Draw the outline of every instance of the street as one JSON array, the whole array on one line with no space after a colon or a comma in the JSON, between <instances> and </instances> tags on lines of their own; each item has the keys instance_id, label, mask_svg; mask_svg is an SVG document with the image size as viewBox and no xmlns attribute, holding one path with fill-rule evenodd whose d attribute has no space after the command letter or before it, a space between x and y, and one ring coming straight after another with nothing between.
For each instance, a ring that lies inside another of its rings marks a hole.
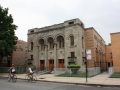
<instances>
[{"instance_id":1,"label":"street","mask_svg":"<svg viewBox=\"0 0 120 90\"><path fill-rule=\"evenodd\" d=\"M101 87L93 86L81 85L69 84L57 83L47 82L43 82L37 81L36 83L28 82L24 80L18 79L16 83L11 82L13 81L9 82L8 83L7 78L0 78L0 90L120 90L120 88L118 87Z\"/></svg>"}]
</instances>

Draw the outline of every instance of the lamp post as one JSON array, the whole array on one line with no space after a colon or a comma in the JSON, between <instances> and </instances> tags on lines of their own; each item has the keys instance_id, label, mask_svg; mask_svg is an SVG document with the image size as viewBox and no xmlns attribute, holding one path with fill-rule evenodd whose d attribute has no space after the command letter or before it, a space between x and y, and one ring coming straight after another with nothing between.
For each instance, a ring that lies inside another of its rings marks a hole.
<instances>
[{"instance_id":1,"label":"lamp post","mask_svg":"<svg viewBox=\"0 0 120 90\"><path fill-rule=\"evenodd\" d=\"M87 77L87 60L86 56L82 58L85 60L86 68L86 82L88 82Z\"/></svg>"},{"instance_id":2,"label":"lamp post","mask_svg":"<svg viewBox=\"0 0 120 90\"><path fill-rule=\"evenodd\" d=\"M92 56L91 51L91 49L85 49L85 58L84 56L86 67L86 83L87 81L87 72L88 74L87 67L88 69L87 64L87 60L91 60Z\"/></svg>"}]
</instances>

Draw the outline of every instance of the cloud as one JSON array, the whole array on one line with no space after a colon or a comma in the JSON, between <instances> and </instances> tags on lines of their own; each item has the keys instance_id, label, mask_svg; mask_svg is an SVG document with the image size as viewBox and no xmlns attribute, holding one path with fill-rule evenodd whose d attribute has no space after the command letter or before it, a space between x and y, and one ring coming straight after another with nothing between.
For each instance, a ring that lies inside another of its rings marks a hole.
<instances>
[{"instance_id":1,"label":"cloud","mask_svg":"<svg viewBox=\"0 0 120 90\"><path fill-rule=\"evenodd\" d=\"M27 33L28 29L35 28L40 28L42 27L60 23L62 23L66 20L77 18L78 18L84 23L86 28L90 27L94 27L98 33L102 36L104 40L108 43L110 42L110 33L119 32L120 28L119 24L120 22L120 17L119 19L120 13L120 4L119 6L120 0L9 0L11 1L5 0L0 0L1 4L4 8L7 7L9 8L9 13L11 13L14 19L14 23L18 26L18 31L17 29L16 34L19 38L20 39L27 41Z\"/></svg>"}]
</instances>

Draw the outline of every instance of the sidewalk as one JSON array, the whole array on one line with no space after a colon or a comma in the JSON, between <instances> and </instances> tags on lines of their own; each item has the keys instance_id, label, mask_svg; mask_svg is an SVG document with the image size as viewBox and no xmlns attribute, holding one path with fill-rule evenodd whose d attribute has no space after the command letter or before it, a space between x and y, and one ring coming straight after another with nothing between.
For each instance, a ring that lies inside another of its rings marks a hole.
<instances>
[{"instance_id":1,"label":"sidewalk","mask_svg":"<svg viewBox=\"0 0 120 90\"><path fill-rule=\"evenodd\" d=\"M86 78L71 77L57 77L52 74L46 74L37 76L37 80L41 81L52 82L67 83L75 84L86 85L92 85L107 86L113 86L111 87L115 86L120 87L120 78L110 78L108 77L108 73L105 72L105 73L100 74L95 76L91 78L87 78L87 82L86 83ZM27 74L17 74L17 78L21 79L25 79L25 75ZM1 75L0 73L0 76L5 77L7 77L8 74L5 74Z\"/></svg>"}]
</instances>

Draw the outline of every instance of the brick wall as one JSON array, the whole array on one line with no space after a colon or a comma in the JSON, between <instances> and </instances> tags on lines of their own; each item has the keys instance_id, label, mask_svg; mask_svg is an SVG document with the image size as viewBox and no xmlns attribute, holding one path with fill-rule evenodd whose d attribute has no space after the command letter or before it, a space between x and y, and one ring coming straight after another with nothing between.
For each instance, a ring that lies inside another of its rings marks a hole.
<instances>
[{"instance_id":1,"label":"brick wall","mask_svg":"<svg viewBox=\"0 0 120 90\"><path fill-rule=\"evenodd\" d=\"M17 47L16 51L13 52L12 57L12 63L16 65L24 65L25 64L26 52L27 42L20 40L19 39L16 45Z\"/></svg>"},{"instance_id":2,"label":"brick wall","mask_svg":"<svg viewBox=\"0 0 120 90\"><path fill-rule=\"evenodd\" d=\"M113 59L114 71L116 72L120 72L120 32L116 33L111 33L110 36L111 34L111 39L112 51Z\"/></svg>"},{"instance_id":3,"label":"brick wall","mask_svg":"<svg viewBox=\"0 0 120 90\"><path fill-rule=\"evenodd\" d=\"M99 66L100 67L100 60L101 61L105 61L105 41L103 39L94 28L90 27L92 28L89 28L85 29L85 43L86 49L91 49L91 52L92 56L91 60L88 60L88 67L93 67L95 66L94 61L95 62L99 62L99 63L96 63L96 66Z\"/></svg>"},{"instance_id":4,"label":"brick wall","mask_svg":"<svg viewBox=\"0 0 120 90\"><path fill-rule=\"evenodd\" d=\"M106 51L106 61L108 62L112 62L113 60L112 59L113 55L111 58L112 50L112 46L107 46L105 47Z\"/></svg>"}]
</instances>

